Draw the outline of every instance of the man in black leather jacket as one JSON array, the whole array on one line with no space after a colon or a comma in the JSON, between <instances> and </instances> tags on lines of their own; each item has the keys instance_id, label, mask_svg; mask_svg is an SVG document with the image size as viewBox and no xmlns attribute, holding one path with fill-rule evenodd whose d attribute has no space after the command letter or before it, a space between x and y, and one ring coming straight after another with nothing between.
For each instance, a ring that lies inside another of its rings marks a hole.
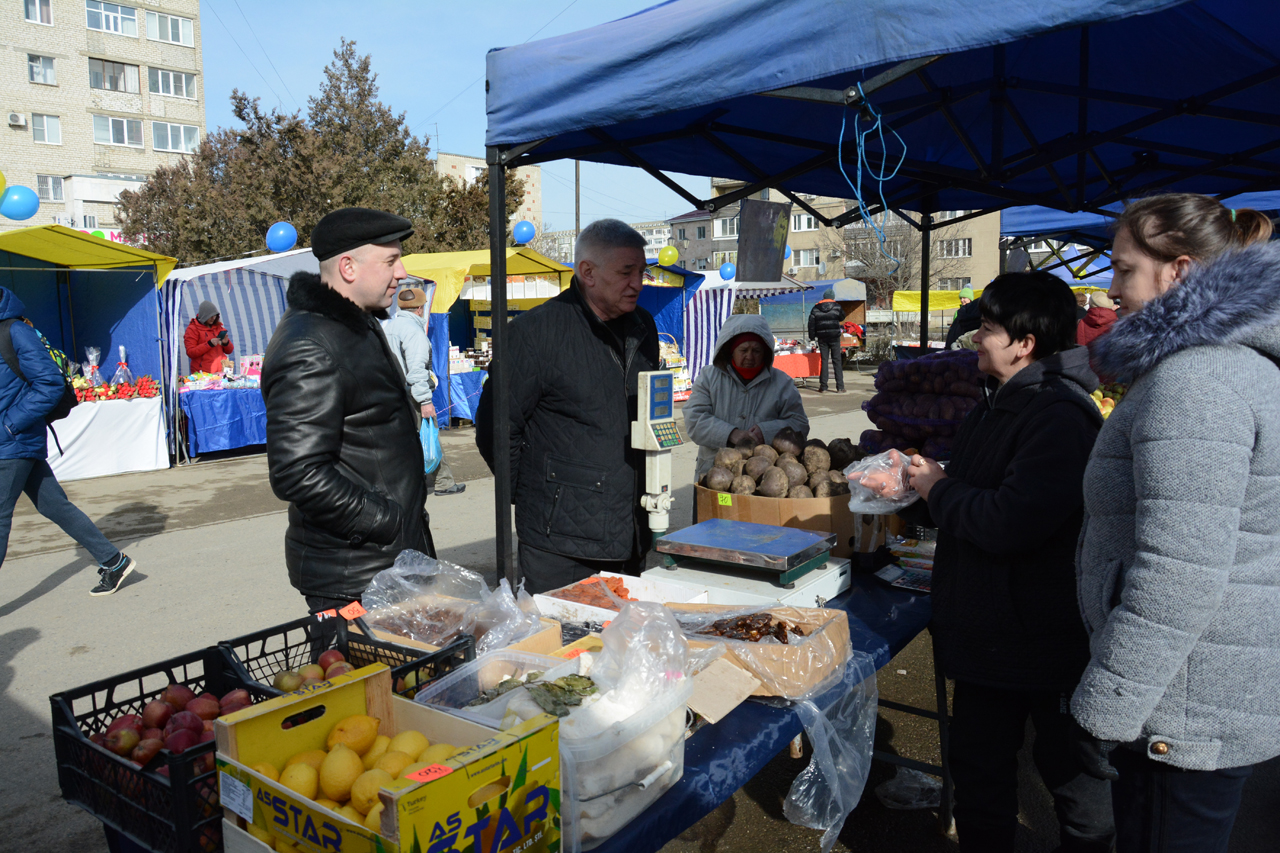
<instances>
[{"instance_id":1,"label":"man in black leather jacket","mask_svg":"<svg viewBox=\"0 0 1280 853\"><path fill-rule=\"evenodd\" d=\"M378 323L406 274L400 259L400 240L412 234L410 220L379 211L348 207L325 216L312 232L312 251L321 263L321 275L299 272L291 278L287 296L289 307L273 335L264 358L261 387L266 406L269 475L274 494L289 503L285 553L291 583L304 595L312 613L357 601L375 574L391 566L401 549L415 549L435 556L426 515L424 467L415 404Z\"/></svg>"},{"instance_id":2,"label":"man in black leather jacket","mask_svg":"<svg viewBox=\"0 0 1280 853\"><path fill-rule=\"evenodd\" d=\"M510 445L513 499L519 543L518 561L530 592L540 592L560 587L601 571L639 573L651 536L639 501L643 488L643 453L630 448L630 422L636 418L638 373L659 368L658 337L652 316L636 305L646 264L644 237L619 220L600 220L583 229L576 248L576 274L569 289L511 322L506 353L496 354L507 361L510 384ZM492 384L486 384L476 413L477 447L493 469Z\"/></svg>"}]
</instances>

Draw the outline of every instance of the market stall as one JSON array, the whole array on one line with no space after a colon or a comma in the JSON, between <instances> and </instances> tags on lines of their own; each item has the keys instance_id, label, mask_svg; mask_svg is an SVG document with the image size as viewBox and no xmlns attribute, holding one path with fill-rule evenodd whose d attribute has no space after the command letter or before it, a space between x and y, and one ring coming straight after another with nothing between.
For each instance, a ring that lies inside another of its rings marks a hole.
<instances>
[{"instance_id":1,"label":"market stall","mask_svg":"<svg viewBox=\"0 0 1280 853\"><path fill-rule=\"evenodd\" d=\"M674 400L679 401L687 400L691 391L694 374L688 359L689 351L688 329L692 329L698 334L697 308L693 308L694 322L690 323L690 305L707 276L673 265L662 265L651 258L644 274L644 283L637 304L653 316L660 338L660 355L664 364L674 372Z\"/></svg>"},{"instance_id":2,"label":"market stall","mask_svg":"<svg viewBox=\"0 0 1280 853\"><path fill-rule=\"evenodd\" d=\"M853 279L806 281L803 289L760 296L760 310L784 351L775 357L774 366L796 379L803 380L820 376L821 358L819 353L811 350L808 332L808 318L813 307L828 289L832 289L843 310L843 321L846 331L841 342L842 355L846 358L863 344L865 337L866 311L866 289L864 283Z\"/></svg>"},{"instance_id":3,"label":"market stall","mask_svg":"<svg viewBox=\"0 0 1280 853\"><path fill-rule=\"evenodd\" d=\"M81 403L55 425L57 440L49 434L50 465L62 480L169 467L169 453L164 449L165 422L163 406L147 397L158 395L158 388L141 381L161 376L161 356L157 343L159 320L156 285L173 267L174 259L52 224L0 233L0 261L7 271L0 281L24 302L26 315L56 350L64 352L83 374L75 378ZM91 360L91 353L99 360L90 389L81 365ZM122 361L130 370L116 379Z\"/></svg>"}]
</instances>

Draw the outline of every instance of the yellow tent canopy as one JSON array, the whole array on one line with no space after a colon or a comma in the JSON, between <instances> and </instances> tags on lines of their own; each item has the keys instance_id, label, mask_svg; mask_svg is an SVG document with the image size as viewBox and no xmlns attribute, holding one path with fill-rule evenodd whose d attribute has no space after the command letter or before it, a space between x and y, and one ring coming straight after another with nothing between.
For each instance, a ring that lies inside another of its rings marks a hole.
<instances>
[{"instance_id":1,"label":"yellow tent canopy","mask_svg":"<svg viewBox=\"0 0 1280 853\"><path fill-rule=\"evenodd\" d=\"M125 267L150 266L155 270L157 287L164 282L177 264L176 259L123 244L110 241L59 225L46 225L13 230L0 233L0 250L72 269L115 269Z\"/></svg>"},{"instance_id":2,"label":"yellow tent canopy","mask_svg":"<svg viewBox=\"0 0 1280 853\"><path fill-rule=\"evenodd\" d=\"M894 291L892 297L892 310L896 312L904 312L919 313L921 306L921 292L916 289L906 291ZM931 291L929 295L929 311L954 311L960 307L958 290ZM1108 288L1092 286L1072 286L1072 291L1077 293L1106 292ZM974 289L975 298L980 297L984 290Z\"/></svg>"},{"instance_id":3,"label":"yellow tent canopy","mask_svg":"<svg viewBox=\"0 0 1280 853\"><path fill-rule=\"evenodd\" d=\"M490 252L486 250L458 252L414 254L402 258L406 271L413 276L434 281L437 285L430 313L447 313L462 292L465 276L490 276ZM507 275L534 275L559 274L561 291L568 287L573 273L572 268L551 259L527 247L507 248Z\"/></svg>"}]
</instances>

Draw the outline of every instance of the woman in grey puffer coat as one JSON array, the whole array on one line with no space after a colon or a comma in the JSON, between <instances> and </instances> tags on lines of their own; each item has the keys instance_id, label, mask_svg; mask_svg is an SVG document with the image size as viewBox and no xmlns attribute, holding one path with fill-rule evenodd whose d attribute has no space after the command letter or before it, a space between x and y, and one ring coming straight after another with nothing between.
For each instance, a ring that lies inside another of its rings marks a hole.
<instances>
[{"instance_id":1,"label":"woman in grey puffer coat","mask_svg":"<svg viewBox=\"0 0 1280 853\"><path fill-rule=\"evenodd\" d=\"M711 469L717 450L736 444L742 433L752 435L758 443L771 443L779 430L787 426L808 437L809 424L800 396L791 377L772 366L774 354L774 337L766 321L758 315L733 315L726 321L717 338L714 362L699 373L683 412L687 433L699 447L694 480L699 480ZM762 362L745 369L733 362L734 349L744 342L744 334L761 347Z\"/></svg>"},{"instance_id":2,"label":"woman in grey puffer coat","mask_svg":"<svg viewBox=\"0 0 1280 853\"><path fill-rule=\"evenodd\" d=\"M1119 772L1113 788L1118 851L1224 851L1250 766L1280 754L1280 365L1280 246L1261 244L1272 233L1269 220L1252 210L1230 211L1204 195L1167 195L1136 201L1120 219L1114 244L1112 298L1118 300L1121 319L1090 347L1097 371L1133 383L1100 432L1084 477L1085 517L1078 553L1078 594L1093 656L1072 698L1072 713Z\"/></svg>"}]
</instances>

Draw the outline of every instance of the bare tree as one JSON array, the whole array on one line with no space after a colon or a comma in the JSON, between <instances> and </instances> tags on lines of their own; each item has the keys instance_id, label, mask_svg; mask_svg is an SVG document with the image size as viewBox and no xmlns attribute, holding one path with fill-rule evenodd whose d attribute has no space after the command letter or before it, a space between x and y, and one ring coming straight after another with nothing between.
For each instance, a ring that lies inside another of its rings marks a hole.
<instances>
[{"instance_id":1,"label":"bare tree","mask_svg":"<svg viewBox=\"0 0 1280 853\"><path fill-rule=\"evenodd\" d=\"M885 239L881 242L875 230L860 221L843 229L823 228L819 235L821 249L829 270L843 266L843 273L866 283L868 308L889 310L894 290L920 290L922 234L895 215L886 223L882 215L875 217L876 224L881 225ZM930 288L936 287L939 281L957 277L966 267L960 259L940 257L935 245L930 261Z\"/></svg>"}]
</instances>

